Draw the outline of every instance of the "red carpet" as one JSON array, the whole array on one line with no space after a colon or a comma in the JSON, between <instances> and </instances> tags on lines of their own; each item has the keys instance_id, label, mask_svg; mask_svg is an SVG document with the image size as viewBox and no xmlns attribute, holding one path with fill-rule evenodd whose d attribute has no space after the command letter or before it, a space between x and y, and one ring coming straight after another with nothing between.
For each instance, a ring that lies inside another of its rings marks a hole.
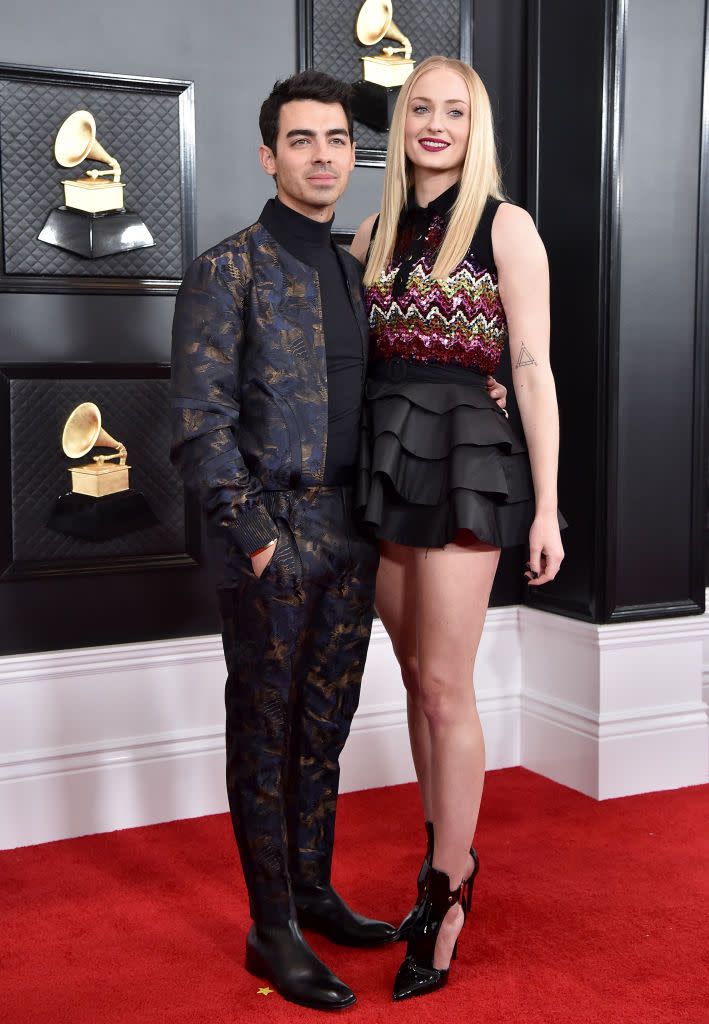
<instances>
[{"instance_id":1,"label":"red carpet","mask_svg":"<svg viewBox=\"0 0 709 1024\"><path fill-rule=\"evenodd\" d=\"M347 950L313 936L313 947L358 994L358 1005L338 1015L342 1021L503 1024L669 1024L709 1022L709 786L598 803L518 768L488 775L477 842L482 861L472 910L447 989L423 999L393 1005L389 987L404 948L399 944L377 950ZM5 1024L209 1024L322 1021L326 1015L287 1004L277 994L257 995L259 982L242 970L247 911L228 818L215 816L0 853L0 1020ZM413 785L343 796L339 815L335 882L354 907L397 921L409 907L422 848L418 801Z\"/></svg>"}]
</instances>

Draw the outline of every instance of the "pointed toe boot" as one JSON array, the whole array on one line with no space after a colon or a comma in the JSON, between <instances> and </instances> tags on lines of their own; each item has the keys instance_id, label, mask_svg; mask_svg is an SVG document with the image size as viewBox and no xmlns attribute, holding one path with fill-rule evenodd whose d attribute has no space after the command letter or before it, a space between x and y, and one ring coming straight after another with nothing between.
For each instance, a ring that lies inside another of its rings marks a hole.
<instances>
[{"instance_id":1,"label":"pointed toe boot","mask_svg":"<svg viewBox=\"0 0 709 1024\"><path fill-rule=\"evenodd\" d=\"M324 1010L339 1010L353 1005L357 1001L354 992L331 971L315 954L304 939L296 922L291 920L286 925L266 926L253 925L247 936L245 966L249 972L270 982L285 999L308 1008Z\"/></svg>"},{"instance_id":2,"label":"pointed toe boot","mask_svg":"<svg viewBox=\"0 0 709 1024\"><path fill-rule=\"evenodd\" d=\"M441 925L450 908L461 901L462 885L451 891L449 877L431 866L428 873L421 902L411 929L406 956L397 973L393 989L393 999L399 1001L432 992L446 986L450 968L440 969L433 967L435 948ZM451 957L455 960L457 953L457 940Z\"/></svg>"},{"instance_id":3,"label":"pointed toe boot","mask_svg":"<svg viewBox=\"0 0 709 1024\"><path fill-rule=\"evenodd\" d=\"M434 828L432 822L426 821L425 824L427 840L427 848L417 880L417 898L414 905L404 918L398 928L396 937L398 941L408 941L420 910L426 878L432 862L434 842ZM479 870L479 858L475 849L472 845L469 852L473 862L472 873L464 880L464 905L467 913L471 910L474 882Z\"/></svg>"}]
</instances>

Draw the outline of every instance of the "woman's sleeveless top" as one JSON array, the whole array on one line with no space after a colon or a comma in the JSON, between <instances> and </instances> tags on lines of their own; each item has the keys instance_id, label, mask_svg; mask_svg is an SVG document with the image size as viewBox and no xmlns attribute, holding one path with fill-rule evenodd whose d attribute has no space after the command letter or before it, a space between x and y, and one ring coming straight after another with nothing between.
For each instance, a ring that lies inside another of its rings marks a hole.
<instances>
[{"instance_id":1,"label":"woman's sleeveless top","mask_svg":"<svg viewBox=\"0 0 709 1024\"><path fill-rule=\"evenodd\" d=\"M458 190L457 183L422 210L412 198L402 216L392 260L377 282L365 291L370 326L371 358L377 360L396 357L422 363L455 364L489 375L496 371L508 336L507 323L499 293L497 273L492 251L491 230L493 219L501 200L489 197L466 256L446 279L436 280L430 276Z\"/></svg>"}]
</instances>

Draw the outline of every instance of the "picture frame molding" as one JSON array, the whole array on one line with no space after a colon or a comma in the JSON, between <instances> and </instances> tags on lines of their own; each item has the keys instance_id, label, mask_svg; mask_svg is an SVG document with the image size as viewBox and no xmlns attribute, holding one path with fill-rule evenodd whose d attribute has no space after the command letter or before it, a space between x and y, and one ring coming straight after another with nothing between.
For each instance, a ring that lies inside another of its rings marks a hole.
<instances>
[{"instance_id":1,"label":"picture frame molding","mask_svg":"<svg viewBox=\"0 0 709 1024\"><path fill-rule=\"evenodd\" d=\"M10 382L14 380L47 379L65 380L158 379L168 380L170 376L170 363L102 363L89 361L58 363L16 363L0 365L0 427L7 442L0 447L0 485L5 493L0 496L0 584L21 580L34 580L48 578L197 567L200 563L200 515L196 497L184 488L185 551L172 553L98 557L67 560L14 560L13 555L12 479L11 472L11 421L9 395Z\"/></svg>"},{"instance_id":2,"label":"picture frame molding","mask_svg":"<svg viewBox=\"0 0 709 1024\"><path fill-rule=\"evenodd\" d=\"M195 171L195 122L194 83L190 81L44 67L0 62L0 79L77 88L90 86L125 92L152 93L177 97L179 118L180 184L182 220L182 272L186 270L196 254ZM5 266L3 199L1 182L2 154L0 147L0 293L132 294L175 295L182 279L114 277L107 276L45 275L6 274Z\"/></svg>"}]
</instances>

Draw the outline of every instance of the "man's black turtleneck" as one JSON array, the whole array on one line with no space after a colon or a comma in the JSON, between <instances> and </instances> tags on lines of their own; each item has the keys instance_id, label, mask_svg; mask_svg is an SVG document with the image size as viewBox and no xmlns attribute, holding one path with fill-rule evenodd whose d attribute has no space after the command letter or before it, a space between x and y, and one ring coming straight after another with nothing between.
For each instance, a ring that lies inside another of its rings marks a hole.
<instances>
[{"instance_id":1,"label":"man's black turtleneck","mask_svg":"<svg viewBox=\"0 0 709 1024\"><path fill-rule=\"evenodd\" d=\"M268 202L263 217L264 225L277 241L297 259L317 270L322 306L328 385L328 442L323 484L330 486L352 482L357 457L362 391L363 356L362 340L355 313L348 293L346 279L331 237L333 218L323 224L302 215L275 198Z\"/></svg>"}]
</instances>

